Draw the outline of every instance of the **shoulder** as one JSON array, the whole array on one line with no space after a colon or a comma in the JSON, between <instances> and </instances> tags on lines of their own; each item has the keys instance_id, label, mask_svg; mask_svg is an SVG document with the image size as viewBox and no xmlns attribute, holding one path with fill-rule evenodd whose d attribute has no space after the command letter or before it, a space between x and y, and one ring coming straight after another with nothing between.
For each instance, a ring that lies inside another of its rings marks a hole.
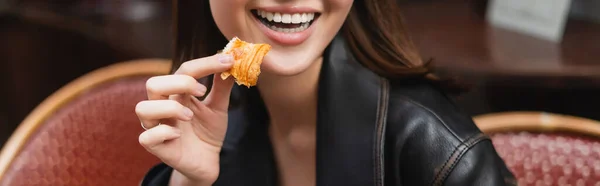
<instances>
[{"instance_id":1,"label":"shoulder","mask_svg":"<svg viewBox=\"0 0 600 186\"><path fill-rule=\"evenodd\" d=\"M452 141L462 143L474 136L478 136L481 132L476 126L471 117L465 113L458 107L455 104L452 99L439 89L433 85L424 80L412 80L410 81L388 81L389 86L388 111L388 127L406 130L416 129L417 128L426 127L431 130L435 129L436 136L442 137Z\"/></svg>"},{"instance_id":2,"label":"shoulder","mask_svg":"<svg viewBox=\"0 0 600 186\"><path fill-rule=\"evenodd\" d=\"M391 160L399 174L410 174L412 183L440 185L451 179L451 174L457 174L456 167L460 167L460 162L476 162L482 159L466 154L490 154L492 159L498 159L490 139L477 128L470 116L464 113L455 105L451 99L440 90L427 82L416 80L418 81L389 82L389 87L386 136L386 148L392 158ZM469 176L475 175L477 173L461 170L459 174ZM490 167L505 167L501 163Z\"/></svg>"},{"instance_id":3,"label":"shoulder","mask_svg":"<svg viewBox=\"0 0 600 186\"><path fill-rule=\"evenodd\" d=\"M339 128L349 128L347 124L358 121L368 121L373 118L377 120L375 126L375 148L377 157L385 157L379 163L385 162L386 183L390 185L508 185L505 180L514 180L511 174L495 151L490 139L480 131L469 116L461 111L443 92L425 80L407 79L400 81L392 81L380 76L361 65L346 48L342 39L335 39L329 47L324 58L320 83L320 87L326 87L319 90L326 99L327 103L319 103L330 109L340 109L332 112L324 112L328 115L346 119ZM370 119L359 120L358 113L363 117ZM351 119L347 119L350 114L356 114ZM347 129L344 134L348 134Z\"/></svg>"}]
</instances>

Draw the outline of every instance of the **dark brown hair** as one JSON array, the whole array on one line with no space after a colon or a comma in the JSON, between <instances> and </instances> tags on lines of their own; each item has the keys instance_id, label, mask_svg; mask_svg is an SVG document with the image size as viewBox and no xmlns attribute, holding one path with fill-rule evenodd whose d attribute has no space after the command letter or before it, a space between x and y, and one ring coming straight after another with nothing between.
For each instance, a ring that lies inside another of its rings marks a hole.
<instances>
[{"instance_id":1,"label":"dark brown hair","mask_svg":"<svg viewBox=\"0 0 600 186\"><path fill-rule=\"evenodd\" d=\"M345 38L353 54L365 67L382 76L392 79L421 77L435 81L439 80L430 72L429 61L424 61L420 56L415 46L410 39L404 26L397 0L355 0L352 8L340 32ZM189 60L214 54L224 46L227 42L226 38L222 35L213 19L210 9L208 0L174 0L175 16L175 54L173 66L173 71L183 62ZM210 83L210 80L203 83Z\"/></svg>"}]
</instances>

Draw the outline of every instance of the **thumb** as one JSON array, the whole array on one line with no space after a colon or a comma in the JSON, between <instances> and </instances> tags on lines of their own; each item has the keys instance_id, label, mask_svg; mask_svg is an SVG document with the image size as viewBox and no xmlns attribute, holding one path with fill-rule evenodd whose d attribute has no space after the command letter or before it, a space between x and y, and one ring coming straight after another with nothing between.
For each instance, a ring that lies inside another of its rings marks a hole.
<instances>
[{"instance_id":1,"label":"thumb","mask_svg":"<svg viewBox=\"0 0 600 186\"><path fill-rule=\"evenodd\" d=\"M226 112L228 108L231 92L234 82L233 77L228 78L224 80L218 75L216 73L213 77L213 82L212 89L208 96L206 97L205 102L207 106L215 110L220 111Z\"/></svg>"}]
</instances>

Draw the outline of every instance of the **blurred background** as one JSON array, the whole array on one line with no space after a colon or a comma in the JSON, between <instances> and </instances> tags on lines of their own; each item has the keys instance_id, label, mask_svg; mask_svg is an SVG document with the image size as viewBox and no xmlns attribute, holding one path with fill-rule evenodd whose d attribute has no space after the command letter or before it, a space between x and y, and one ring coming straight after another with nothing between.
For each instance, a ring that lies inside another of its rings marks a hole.
<instances>
[{"instance_id":1,"label":"blurred background","mask_svg":"<svg viewBox=\"0 0 600 186\"><path fill-rule=\"evenodd\" d=\"M88 72L111 64L128 60L147 58L170 58L172 53L171 10L171 0L129 0L125 1L85 0L2 0L0 6L0 82L2 89L0 93L0 136L0 142L4 143L11 133L30 111L48 96L65 84Z\"/></svg>"},{"instance_id":2,"label":"blurred background","mask_svg":"<svg viewBox=\"0 0 600 186\"><path fill-rule=\"evenodd\" d=\"M570 7L560 42L551 41L520 32L495 26L486 19L490 2L486 0L402 0L401 4L410 32L425 58L433 59L437 70L444 74L458 77L473 86L466 94L453 98L468 114L477 115L507 111L536 111L566 114L600 121L599 105L600 85L600 1L573 0ZM2 0L0 7L0 145L4 143L19 124L38 104L55 91L76 78L101 67L133 59L156 58L172 58L171 0Z\"/></svg>"}]
</instances>

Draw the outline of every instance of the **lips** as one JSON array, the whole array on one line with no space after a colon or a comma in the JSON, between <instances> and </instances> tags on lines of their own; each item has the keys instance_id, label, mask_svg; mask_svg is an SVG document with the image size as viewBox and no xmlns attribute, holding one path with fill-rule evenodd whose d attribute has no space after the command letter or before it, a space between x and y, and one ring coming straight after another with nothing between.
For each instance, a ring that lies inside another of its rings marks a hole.
<instances>
[{"instance_id":1,"label":"lips","mask_svg":"<svg viewBox=\"0 0 600 186\"><path fill-rule=\"evenodd\" d=\"M287 12L271 11L259 9L251 10L251 11L260 28L267 37L278 44L285 45L296 45L302 43L311 35L313 28L313 24L318 18L320 14L314 11L298 12L300 11L292 12Z\"/></svg>"}]
</instances>

